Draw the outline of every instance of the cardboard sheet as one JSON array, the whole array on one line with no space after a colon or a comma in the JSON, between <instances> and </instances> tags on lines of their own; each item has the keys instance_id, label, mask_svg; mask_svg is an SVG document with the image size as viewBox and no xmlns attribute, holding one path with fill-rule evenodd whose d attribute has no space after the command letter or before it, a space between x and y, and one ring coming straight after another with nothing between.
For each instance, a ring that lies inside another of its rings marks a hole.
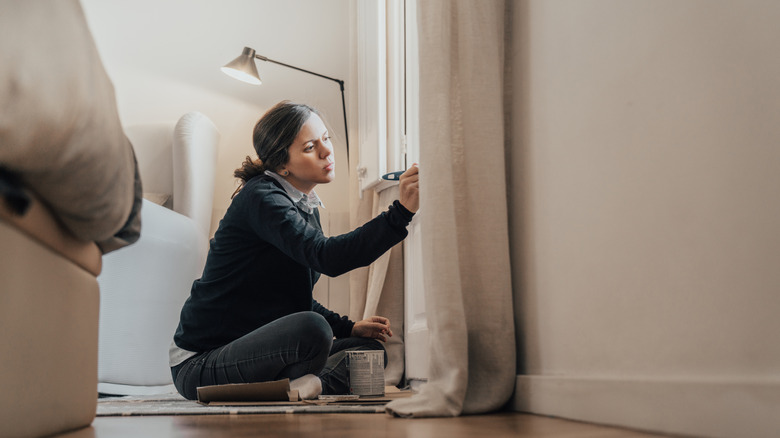
<instances>
[{"instance_id":1,"label":"cardboard sheet","mask_svg":"<svg viewBox=\"0 0 780 438\"><path fill-rule=\"evenodd\" d=\"M289 379L285 379L275 381L240 384L232 384L197 387L198 402L205 405L243 405L250 404L254 405L271 404L278 405L281 403L298 404L298 391L290 391Z\"/></svg>"},{"instance_id":2,"label":"cardboard sheet","mask_svg":"<svg viewBox=\"0 0 780 438\"><path fill-rule=\"evenodd\" d=\"M323 396L319 399L298 401L298 391L290 391L289 379L275 381L241 384L233 384L206 386L197 388L198 402L208 406L271 406L320 405L380 405L385 404L396 398L411 396L413 391L402 391L394 387L386 387L385 396Z\"/></svg>"}]
</instances>

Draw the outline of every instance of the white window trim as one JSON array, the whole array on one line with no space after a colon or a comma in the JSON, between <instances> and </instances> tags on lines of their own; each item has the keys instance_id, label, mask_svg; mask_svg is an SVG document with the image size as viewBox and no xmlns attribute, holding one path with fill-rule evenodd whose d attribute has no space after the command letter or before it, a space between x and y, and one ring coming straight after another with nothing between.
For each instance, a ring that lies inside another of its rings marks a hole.
<instances>
[{"instance_id":1,"label":"white window trim","mask_svg":"<svg viewBox=\"0 0 780 438\"><path fill-rule=\"evenodd\" d=\"M365 190L381 191L398 183L382 180L381 176L388 172L406 169L405 155L406 151L405 100L405 60L404 0L387 0L383 1L357 1L358 77L358 95L360 111L358 115L359 161L357 172L361 196Z\"/></svg>"},{"instance_id":2,"label":"white window trim","mask_svg":"<svg viewBox=\"0 0 780 438\"><path fill-rule=\"evenodd\" d=\"M379 183L382 172L386 171L385 155L379 151L386 151L387 128L386 117L386 77L385 18L384 3L376 1L358 1L357 5L358 73L358 131L359 163L357 170L361 197L363 192Z\"/></svg>"}]
</instances>

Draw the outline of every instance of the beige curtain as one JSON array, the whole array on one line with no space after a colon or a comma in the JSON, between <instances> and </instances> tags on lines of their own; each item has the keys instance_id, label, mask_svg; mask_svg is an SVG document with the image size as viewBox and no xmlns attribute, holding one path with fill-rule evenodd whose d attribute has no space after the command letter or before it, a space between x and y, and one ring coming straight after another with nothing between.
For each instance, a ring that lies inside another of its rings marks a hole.
<instances>
[{"instance_id":1,"label":"beige curtain","mask_svg":"<svg viewBox=\"0 0 780 438\"><path fill-rule=\"evenodd\" d=\"M400 416L447 416L491 411L503 407L513 392L516 370L507 219L506 184L505 180L503 78L506 3L502 0L419 0L418 15L420 66L420 139L421 208L426 212L420 229L423 242L423 273L431 352L429 380L418 395L389 403L387 411Z\"/></svg>"},{"instance_id":2,"label":"beige curtain","mask_svg":"<svg viewBox=\"0 0 780 438\"><path fill-rule=\"evenodd\" d=\"M388 355L388 362L385 372L385 384L394 386L401 382L404 371L404 346L403 342L404 326L404 293L403 246L402 242L384 254L368 267L352 271L350 275L350 318L355 321L377 315L387 317L391 322L391 327L394 335L384 345ZM362 200L355 196L352 205L357 205L357 210L353 213L352 228L360 226L387 209L399 195L398 187L394 186L378 193L366 191Z\"/></svg>"}]
</instances>

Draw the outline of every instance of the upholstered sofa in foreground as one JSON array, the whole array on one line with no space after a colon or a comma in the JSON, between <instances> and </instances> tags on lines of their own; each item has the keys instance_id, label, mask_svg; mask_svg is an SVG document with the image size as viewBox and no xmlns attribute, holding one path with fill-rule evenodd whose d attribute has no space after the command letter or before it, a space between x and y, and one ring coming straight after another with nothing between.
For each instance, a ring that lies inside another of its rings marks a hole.
<instances>
[{"instance_id":1,"label":"upholstered sofa in foreground","mask_svg":"<svg viewBox=\"0 0 780 438\"><path fill-rule=\"evenodd\" d=\"M96 399L99 293L96 277L101 270L101 253L95 243L77 240L60 226L54 216L36 199L24 216L15 214L4 199L0 198L0 338L0 436L38 436L88 426L95 415Z\"/></svg>"},{"instance_id":2,"label":"upholstered sofa in foreground","mask_svg":"<svg viewBox=\"0 0 780 438\"><path fill-rule=\"evenodd\" d=\"M40 1L0 1L0 437L49 435L89 425L95 416L97 393L99 288L96 278L101 270L102 255L136 242L140 232L141 185L132 146L120 124L113 86L102 65L78 0Z\"/></svg>"}]
</instances>

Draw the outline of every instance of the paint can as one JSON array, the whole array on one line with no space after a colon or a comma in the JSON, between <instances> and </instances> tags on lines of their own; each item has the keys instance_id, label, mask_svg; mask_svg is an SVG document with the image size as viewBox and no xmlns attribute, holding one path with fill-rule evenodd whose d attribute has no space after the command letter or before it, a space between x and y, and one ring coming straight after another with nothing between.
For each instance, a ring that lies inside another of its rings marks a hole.
<instances>
[{"instance_id":1,"label":"paint can","mask_svg":"<svg viewBox=\"0 0 780 438\"><path fill-rule=\"evenodd\" d=\"M380 350L360 350L358 351L347 351L346 364L348 372L349 384L349 394L365 396L384 396L384 351Z\"/></svg>"}]
</instances>

